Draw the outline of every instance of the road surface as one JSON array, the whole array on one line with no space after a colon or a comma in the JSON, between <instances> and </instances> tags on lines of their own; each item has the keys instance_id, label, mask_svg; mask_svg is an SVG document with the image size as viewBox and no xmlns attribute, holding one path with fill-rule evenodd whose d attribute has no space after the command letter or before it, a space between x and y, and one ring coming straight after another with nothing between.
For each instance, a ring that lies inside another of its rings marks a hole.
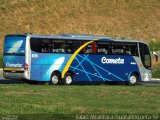
<instances>
[{"instance_id":1,"label":"road surface","mask_svg":"<svg viewBox=\"0 0 160 120\"><path fill-rule=\"evenodd\" d=\"M26 81L24 80L12 80L4 79L1 75L0 77L0 84L26 84ZM156 86L160 86L160 80L152 80L147 82L143 82L139 85L146 86L150 86L151 85ZM33 84L35 84L34 82ZM36 84L37 84L37 83L36 82Z\"/></svg>"},{"instance_id":2,"label":"road surface","mask_svg":"<svg viewBox=\"0 0 160 120\"><path fill-rule=\"evenodd\" d=\"M12 80L4 79L3 77L3 73L1 69L0 71L0 84L24 84L27 82L24 80ZM154 77L151 81L143 82L140 84L143 85L147 86L151 85L158 86L156 85L160 86L160 79L155 79Z\"/></svg>"}]
</instances>

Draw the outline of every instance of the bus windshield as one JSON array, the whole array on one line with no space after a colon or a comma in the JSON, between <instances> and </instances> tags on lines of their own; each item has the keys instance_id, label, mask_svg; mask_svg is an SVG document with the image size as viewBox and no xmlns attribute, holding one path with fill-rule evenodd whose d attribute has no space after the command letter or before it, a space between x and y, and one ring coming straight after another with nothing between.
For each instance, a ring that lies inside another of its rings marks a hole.
<instances>
[{"instance_id":1,"label":"bus windshield","mask_svg":"<svg viewBox=\"0 0 160 120\"><path fill-rule=\"evenodd\" d=\"M21 54L25 53L25 36L7 36L5 37L4 46L4 54Z\"/></svg>"},{"instance_id":2,"label":"bus windshield","mask_svg":"<svg viewBox=\"0 0 160 120\"><path fill-rule=\"evenodd\" d=\"M151 58L149 49L147 45L142 43L139 44L140 54L141 60L143 64L146 69L151 69Z\"/></svg>"}]
</instances>

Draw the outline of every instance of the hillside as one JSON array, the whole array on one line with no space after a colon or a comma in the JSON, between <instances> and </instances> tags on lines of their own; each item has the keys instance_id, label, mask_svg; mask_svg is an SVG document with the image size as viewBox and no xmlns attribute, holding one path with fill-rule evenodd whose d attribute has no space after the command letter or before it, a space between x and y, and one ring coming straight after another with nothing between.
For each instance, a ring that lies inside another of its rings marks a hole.
<instances>
[{"instance_id":1,"label":"hillside","mask_svg":"<svg viewBox=\"0 0 160 120\"><path fill-rule=\"evenodd\" d=\"M111 36L118 37L123 37L131 39L137 39L150 40L154 39L156 40L160 40L160 0L0 0L0 41L1 39L0 45L1 45L0 49L2 49L3 39L5 34L18 33L24 33L29 32L39 34L48 34L69 33L73 33L98 34Z\"/></svg>"}]
</instances>

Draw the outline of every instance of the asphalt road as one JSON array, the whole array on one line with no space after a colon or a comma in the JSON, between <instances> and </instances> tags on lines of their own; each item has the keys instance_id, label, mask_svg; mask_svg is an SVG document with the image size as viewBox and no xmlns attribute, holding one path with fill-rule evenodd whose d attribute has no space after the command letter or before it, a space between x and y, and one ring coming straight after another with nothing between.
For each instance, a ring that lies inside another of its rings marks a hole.
<instances>
[{"instance_id":1,"label":"asphalt road","mask_svg":"<svg viewBox=\"0 0 160 120\"><path fill-rule=\"evenodd\" d=\"M0 84L24 84L27 82L24 80L14 80L4 79L3 77L3 73L1 69L0 71ZM154 79L154 77L152 80L145 82L143 82L139 85L151 86L149 85L160 86L160 79ZM36 82L36 84L37 84L37 83Z\"/></svg>"},{"instance_id":2,"label":"asphalt road","mask_svg":"<svg viewBox=\"0 0 160 120\"><path fill-rule=\"evenodd\" d=\"M31 83L24 81L26 80L16 80L4 79L1 75L0 78L0 84L27 84L25 83L31 84L29 83L34 84L43 84L41 83L29 82ZM139 85L146 86L153 86L151 85L156 86L160 86L160 80L152 80L147 82L143 82ZM112 85L114 85L113 83ZM120 84L121 84L121 83L120 82ZM116 83L116 85L117 85L117 84ZM118 83L118 85L119 85L119 84Z\"/></svg>"}]
</instances>

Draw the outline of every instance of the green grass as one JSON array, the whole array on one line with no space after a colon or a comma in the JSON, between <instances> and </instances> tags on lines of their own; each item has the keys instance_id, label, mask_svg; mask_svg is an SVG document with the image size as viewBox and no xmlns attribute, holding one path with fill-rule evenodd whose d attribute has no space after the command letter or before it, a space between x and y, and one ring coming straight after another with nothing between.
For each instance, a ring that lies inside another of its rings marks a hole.
<instances>
[{"instance_id":1,"label":"green grass","mask_svg":"<svg viewBox=\"0 0 160 120\"><path fill-rule=\"evenodd\" d=\"M39 85L19 84L11 85L0 85L0 114L57 114L79 114L77 113L84 114L153 114L160 113L160 86L120 86L98 85L88 86L90 85L82 86L57 86Z\"/></svg>"},{"instance_id":2,"label":"green grass","mask_svg":"<svg viewBox=\"0 0 160 120\"><path fill-rule=\"evenodd\" d=\"M152 72L152 77L155 78L160 78L160 64L157 64L157 65L153 67Z\"/></svg>"},{"instance_id":3,"label":"green grass","mask_svg":"<svg viewBox=\"0 0 160 120\"><path fill-rule=\"evenodd\" d=\"M158 68L154 70L153 69L152 76L154 78L160 78L160 67Z\"/></svg>"}]
</instances>

